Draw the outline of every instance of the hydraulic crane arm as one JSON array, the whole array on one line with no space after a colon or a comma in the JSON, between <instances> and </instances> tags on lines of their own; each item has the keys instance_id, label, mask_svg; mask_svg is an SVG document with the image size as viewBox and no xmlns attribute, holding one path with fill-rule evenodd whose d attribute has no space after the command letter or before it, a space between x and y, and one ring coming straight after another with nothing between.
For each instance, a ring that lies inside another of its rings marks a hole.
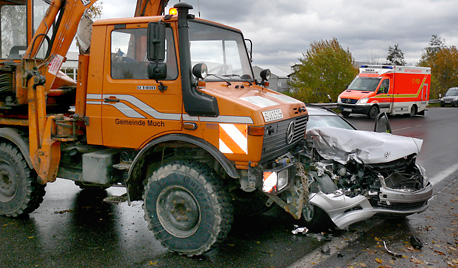
<instances>
[{"instance_id":1,"label":"hydraulic crane arm","mask_svg":"<svg viewBox=\"0 0 458 268\"><path fill-rule=\"evenodd\" d=\"M157 16L162 15L167 4L169 0L138 0L134 16L136 17L145 16Z\"/></svg>"}]
</instances>

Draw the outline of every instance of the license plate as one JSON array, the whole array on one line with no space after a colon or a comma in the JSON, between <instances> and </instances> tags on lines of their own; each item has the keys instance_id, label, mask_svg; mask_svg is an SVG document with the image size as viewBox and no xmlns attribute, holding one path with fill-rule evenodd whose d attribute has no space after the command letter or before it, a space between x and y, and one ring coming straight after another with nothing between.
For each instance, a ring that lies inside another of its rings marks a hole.
<instances>
[{"instance_id":1,"label":"license plate","mask_svg":"<svg viewBox=\"0 0 458 268\"><path fill-rule=\"evenodd\" d=\"M264 111L262 112L264 119L266 123L269 122L281 119L283 119L283 115L281 109L274 109L276 110L272 110Z\"/></svg>"},{"instance_id":2,"label":"license plate","mask_svg":"<svg viewBox=\"0 0 458 268\"><path fill-rule=\"evenodd\" d=\"M348 112L352 112L352 109L350 108L344 108L343 111Z\"/></svg>"}]
</instances>

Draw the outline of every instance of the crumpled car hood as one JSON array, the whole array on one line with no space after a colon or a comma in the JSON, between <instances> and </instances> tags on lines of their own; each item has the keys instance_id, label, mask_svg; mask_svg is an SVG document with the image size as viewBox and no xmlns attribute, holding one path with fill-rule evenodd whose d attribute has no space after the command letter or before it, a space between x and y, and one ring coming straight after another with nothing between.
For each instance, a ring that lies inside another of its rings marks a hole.
<instances>
[{"instance_id":1,"label":"crumpled car hood","mask_svg":"<svg viewBox=\"0 0 458 268\"><path fill-rule=\"evenodd\" d=\"M307 139L313 139L315 148L321 156L327 159L331 159L345 165L351 158L360 163L372 164L377 163L387 163L412 154L418 154L420 152L423 140L419 139L395 135L388 133L380 133L357 130L348 130L339 128L327 127L318 127L307 130Z\"/></svg>"}]
</instances>

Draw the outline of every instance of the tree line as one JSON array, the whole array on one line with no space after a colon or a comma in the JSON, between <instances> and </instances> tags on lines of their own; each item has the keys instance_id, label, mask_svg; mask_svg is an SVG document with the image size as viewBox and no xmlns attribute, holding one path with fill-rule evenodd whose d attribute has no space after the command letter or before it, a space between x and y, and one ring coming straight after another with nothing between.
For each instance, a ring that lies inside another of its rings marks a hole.
<instances>
[{"instance_id":1,"label":"tree line","mask_svg":"<svg viewBox=\"0 0 458 268\"><path fill-rule=\"evenodd\" d=\"M294 73L292 74L290 83L291 89L290 95L303 101L308 103L319 102L328 102L328 95L335 102L338 96L355 77L358 73L358 69L355 65L355 60L348 48L346 50L341 46L336 38L329 40L314 41L310 44L310 48L299 59L300 63L293 67ZM416 65L423 67L431 67L432 72L430 90L430 99L437 98L439 94L443 94L451 87L458 86L458 49L454 46L447 46L444 40L437 35L433 35L427 47L423 51L420 60ZM395 65L402 66L406 65L404 54L397 43L393 47L389 45L385 65Z\"/></svg>"}]
</instances>

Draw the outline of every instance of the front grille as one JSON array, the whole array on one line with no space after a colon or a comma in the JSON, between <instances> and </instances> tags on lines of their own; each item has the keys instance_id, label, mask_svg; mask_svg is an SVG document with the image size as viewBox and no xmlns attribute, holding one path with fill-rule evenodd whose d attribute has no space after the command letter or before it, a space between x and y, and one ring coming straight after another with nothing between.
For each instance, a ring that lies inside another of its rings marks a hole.
<instances>
[{"instance_id":1,"label":"front grille","mask_svg":"<svg viewBox=\"0 0 458 268\"><path fill-rule=\"evenodd\" d=\"M265 130L261 160L262 162L270 160L281 155L285 153L289 150L305 137L306 125L308 120L308 116L306 115L266 125ZM294 134L292 138L290 143L288 145L287 138L287 131L292 121L294 125Z\"/></svg>"},{"instance_id":2,"label":"front grille","mask_svg":"<svg viewBox=\"0 0 458 268\"><path fill-rule=\"evenodd\" d=\"M341 100L342 103L351 104L355 104L357 101L357 99L343 98Z\"/></svg>"}]
</instances>

